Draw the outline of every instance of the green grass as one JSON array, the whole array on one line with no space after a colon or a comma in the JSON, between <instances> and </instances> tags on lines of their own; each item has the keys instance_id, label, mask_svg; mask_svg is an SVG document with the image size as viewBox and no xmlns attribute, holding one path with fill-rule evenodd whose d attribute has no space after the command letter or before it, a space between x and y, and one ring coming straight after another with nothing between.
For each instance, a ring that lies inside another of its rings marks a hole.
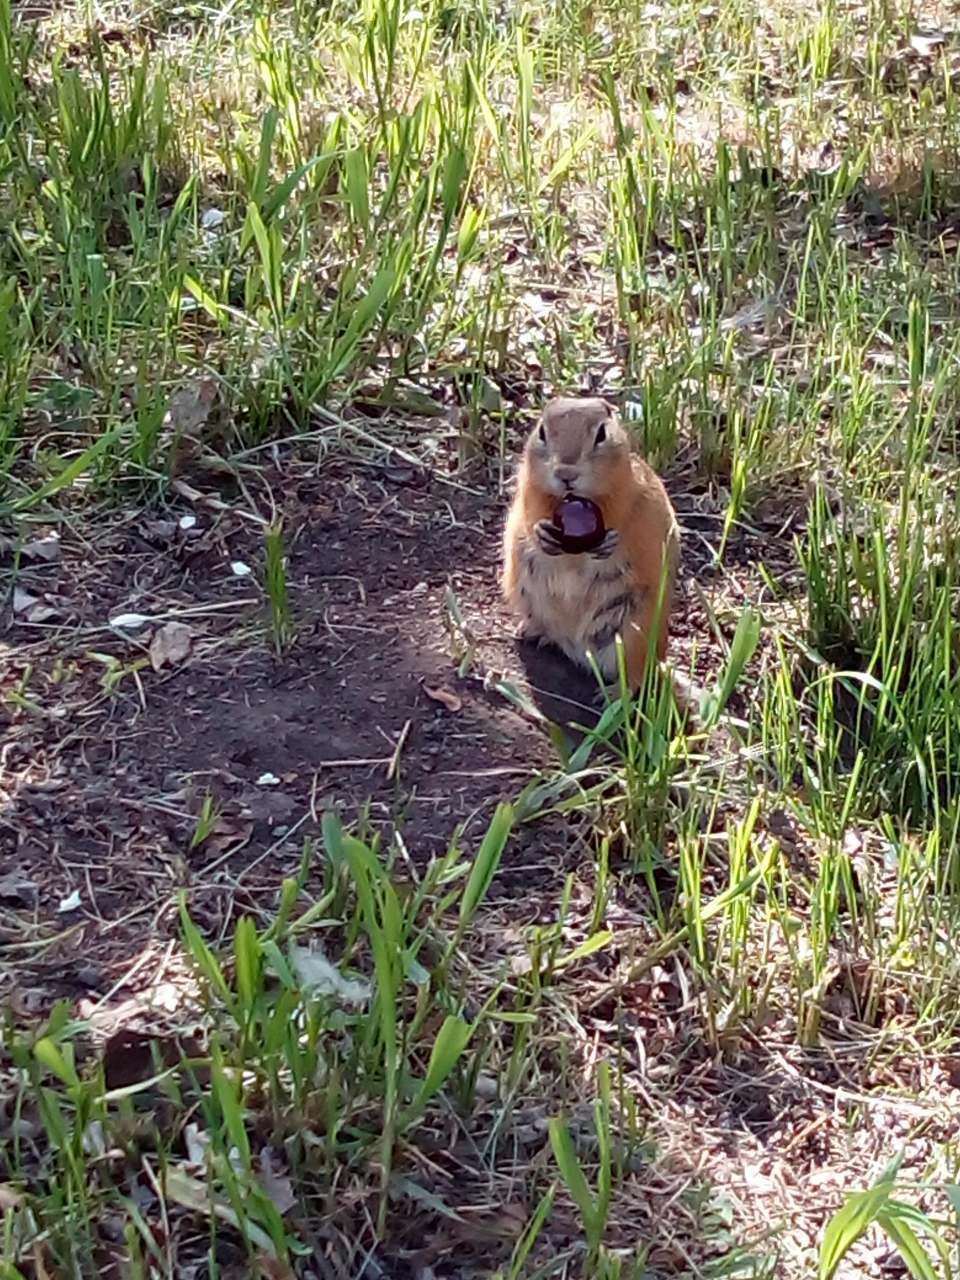
<instances>
[{"instance_id":1,"label":"green grass","mask_svg":"<svg viewBox=\"0 0 960 1280\"><path fill-rule=\"evenodd\" d=\"M240 1240L251 1272L288 1276L318 1249L356 1276L412 1203L464 1228L456 1203L417 1183L415 1150L428 1162L456 1137L519 1217L495 1230L498 1276L813 1275L811 1249L762 1238L770 1206L742 1215L690 1175L674 1209L704 1253L662 1252L632 1230L631 1174L665 1147L649 1116L651 1094L670 1113L691 1044L679 1044L676 1078L638 1084L624 1064L624 1025L657 985L679 983L710 1061L749 1065L774 1026L781 1060L860 1053L887 1094L912 1094L903 1077L956 1052L960 975L955 953L960 877L960 514L957 495L960 260L953 214L960 191L956 40L918 53L909 37L938 18L900 0L818 5L561 0L508 7L489 0L162 7L69 5L25 22L0 0L0 513L18 539L34 519L82 521L91 503L148 502L165 491L188 455L240 476L268 440L316 432L330 451L390 446L418 458L418 435L456 404L465 475L494 494L509 471L518 424L549 388L595 386L619 397L646 454L671 475L689 546L712 521L699 643L686 655L710 672L702 729L684 726L656 681L634 707L610 706L598 730L516 799L518 821L558 812L584 824L591 902L569 880L551 922L529 931L524 971L492 974L472 953L510 817L501 811L474 864L455 844L412 885L396 854L329 827L324 857L309 847L269 926L242 920L226 956L205 944L184 908L183 939L199 977L193 1000L210 1038L201 1059L157 1066L151 1084L109 1089L65 1009L29 1035L9 1021L0 1059L17 1116L0 1158L0 1275L93 1274L105 1264L104 1214L123 1275L177 1275L183 1241L167 1219L187 1209L209 1238ZM952 1235L957 1171L950 1142L930 1139L905 1197L944 1196L918 1216L881 1181L826 1232L821 1274L875 1220L919 1276L952 1274L933 1227ZM269 638L279 662L295 642L280 522L263 535ZM515 1110L537 1097L548 1136L536 1161L509 1149ZM297 942L319 931L339 978L312 988ZM853 1134L870 1109L843 1070L830 1088ZM737 560L744 530L769 532L770 556L758 564ZM613 1028L585 1052L584 1009L600 1007ZM384 413L368 431L340 415L355 400ZM466 667L474 647L451 594L451 623ZM182 1162L188 1124L207 1135L201 1161ZM304 905L311 860L325 867L322 893ZM861 1151L849 1176L866 1188L878 1171ZM282 1150L282 1189L265 1171L264 1150ZM593 1109L579 1129L566 1116L586 1097ZM851 1186L840 1169L827 1209ZM721 748L710 732L734 711Z\"/></svg>"}]
</instances>

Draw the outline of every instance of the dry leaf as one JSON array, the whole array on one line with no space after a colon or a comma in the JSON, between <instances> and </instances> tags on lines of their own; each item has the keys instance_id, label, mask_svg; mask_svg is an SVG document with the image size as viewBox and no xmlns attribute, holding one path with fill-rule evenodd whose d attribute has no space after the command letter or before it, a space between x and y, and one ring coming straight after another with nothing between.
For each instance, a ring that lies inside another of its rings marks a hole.
<instances>
[{"instance_id":1,"label":"dry leaf","mask_svg":"<svg viewBox=\"0 0 960 1280\"><path fill-rule=\"evenodd\" d=\"M257 1271L268 1280L295 1280L295 1273L288 1262L276 1257L261 1254L257 1256Z\"/></svg>"},{"instance_id":2,"label":"dry leaf","mask_svg":"<svg viewBox=\"0 0 960 1280\"><path fill-rule=\"evenodd\" d=\"M355 980L344 977L319 949L312 949L294 945L290 954L291 965L304 990L314 996L320 995L333 996L345 1004L362 1005L370 999L372 992L369 984L363 980Z\"/></svg>"},{"instance_id":3,"label":"dry leaf","mask_svg":"<svg viewBox=\"0 0 960 1280\"><path fill-rule=\"evenodd\" d=\"M165 425L185 434L197 434L206 423L216 399L218 389L216 381L211 378L202 378L188 382L173 393L168 403Z\"/></svg>"},{"instance_id":4,"label":"dry leaf","mask_svg":"<svg viewBox=\"0 0 960 1280\"><path fill-rule=\"evenodd\" d=\"M205 495L194 487L182 480L178 479L174 479L171 483L171 487L182 496L189 501L194 502L201 502L205 501Z\"/></svg>"},{"instance_id":5,"label":"dry leaf","mask_svg":"<svg viewBox=\"0 0 960 1280\"><path fill-rule=\"evenodd\" d=\"M742 306L732 315L721 321L720 326L721 332L738 331L743 331L762 323L769 328L780 316L780 309L776 299L772 298L762 298L750 302Z\"/></svg>"},{"instance_id":6,"label":"dry leaf","mask_svg":"<svg viewBox=\"0 0 960 1280\"><path fill-rule=\"evenodd\" d=\"M96 1158L100 1158L104 1156L107 1150L106 1134L103 1123L98 1120L92 1120L81 1135L81 1146L86 1155Z\"/></svg>"},{"instance_id":7,"label":"dry leaf","mask_svg":"<svg viewBox=\"0 0 960 1280\"><path fill-rule=\"evenodd\" d=\"M22 1206L23 1202L22 1197L9 1183L2 1183L0 1186L0 1210L6 1211L18 1209Z\"/></svg>"},{"instance_id":8,"label":"dry leaf","mask_svg":"<svg viewBox=\"0 0 960 1280\"><path fill-rule=\"evenodd\" d=\"M201 1130L196 1123L192 1122L185 1126L183 1135L189 1163L201 1168L205 1167L207 1153L210 1146L210 1136L205 1130Z\"/></svg>"},{"instance_id":9,"label":"dry leaf","mask_svg":"<svg viewBox=\"0 0 960 1280\"><path fill-rule=\"evenodd\" d=\"M257 338L251 354L249 372L254 382L258 382L275 362L282 351L281 345L273 334L268 331L262 331Z\"/></svg>"},{"instance_id":10,"label":"dry leaf","mask_svg":"<svg viewBox=\"0 0 960 1280\"><path fill-rule=\"evenodd\" d=\"M219 855L231 851L236 852L246 844L253 832L253 823L245 819L220 815L216 820L212 829L202 842L203 852L208 855Z\"/></svg>"},{"instance_id":11,"label":"dry leaf","mask_svg":"<svg viewBox=\"0 0 960 1280\"><path fill-rule=\"evenodd\" d=\"M37 896L37 884L33 881L26 878L20 870L13 869L0 876L0 900L19 902L25 905L29 905L35 901Z\"/></svg>"},{"instance_id":12,"label":"dry leaf","mask_svg":"<svg viewBox=\"0 0 960 1280\"><path fill-rule=\"evenodd\" d=\"M14 587L12 603L13 612L30 622L40 622L47 621L60 615L63 611L55 605L44 601L19 587Z\"/></svg>"},{"instance_id":13,"label":"dry leaf","mask_svg":"<svg viewBox=\"0 0 960 1280\"><path fill-rule=\"evenodd\" d=\"M39 604L29 611L28 621L37 623L49 621L61 616L63 611L55 605L49 605Z\"/></svg>"},{"instance_id":14,"label":"dry leaf","mask_svg":"<svg viewBox=\"0 0 960 1280\"><path fill-rule=\"evenodd\" d=\"M154 671L158 672L166 666L175 666L184 661L190 652L193 632L186 624L171 621L159 628L152 638L149 648L150 661Z\"/></svg>"},{"instance_id":15,"label":"dry leaf","mask_svg":"<svg viewBox=\"0 0 960 1280\"><path fill-rule=\"evenodd\" d=\"M166 1172L165 1187L168 1197L186 1209L218 1218L242 1233L271 1258L276 1258L276 1249L268 1234L247 1217L242 1225L236 1212L221 1196L211 1196L208 1184L192 1176L181 1167L169 1166Z\"/></svg>"},{"instance_id":16,"label":"dry leaf","mask_svg":"<svg viewBox=\"0 0 960 1280\"><path fill-rule=\"evenodd\" d=\"M517 1239L522 1233L528 1219L527 1209L522 1203L508 1202L482 1215L476 1215L452 1228L454 1235L459 1235L464 1241L479 1244L493 1240L511 1241Z\"/></svg>"},{"instance_id":17,"label":"dry leaf","mask_svg":"<svg viewBox=\"0 0 960 1280\"><path fill-rule=\"evenodd\" d=\"M32 1248L32 1255L36 1280L52 1280L52 1274L47 1268L44 1261L45 1255L43 1242L35 1242Z\"/></svg>"},{"instance_id":18,"label":"dry leaf","mask_svg":"<svg viewBox=\"0 0 960 1280\"><path fill-rule=\"evenodd\" d=\"M60 559L60 542L58 533L54 532L47 535L23 544L21 551L22 556L28 559L41 561L49 563Z\"/></svg>"},{"instance_id":19,"label":"dry leaf","mask_svg":"<svg viewBox=\"0 0 960 1280\"><path fill-rule=\"evenodd\" d=\"M50 990L44 987L15 987L6 995L6 1001L10 1009L21 1018L34 1019L40 1017L49 1010L55 999Z\"/></svg>"},{"instance_id":20,"label":"dry leaf","mask_svg":"<svg viewBox=\"0 0 960 1280\"><path fill-rule=\"evenodd\" d=\"M260 1175L259 1180L263 1188L281 1215L286 1214L297 1202L289 1176L281 1171L280 1154L268 1145L260 1152Z\"/></svg>"},{"instance_id":21,"label":"dry leaf","mask_svg":"<svg viewBox=\"0 0 960 1280\"><path fill-rule=\"evenodd\" d=\"M14 613L26 613L38 602L38 598L18 587L14 587L12 603Z\"/></svg>"},{"instance_id":22,"label":"dry leaf","mask_svg":"<svg viewBox=\"0 0 960 1280\"><path fill-rule=\"evenodd\" d=\"M176 522L172 520L157 519L153 520L145 519L140 523L140 533L147 539L163 543L169 542L175 536L177 528Z\"/></svg>"},{"instance_id":23,"label":"dry leaf","mask_svg":"<svg viewBox=\"0 0 960 1280\"><path fill-rule=\"evenodd\" d=\"M441 704L454 714L462 710L462 699L454 692L440 687L434 688L424 684L422 689L430 699Z\"/></svg>"}]
</instances>

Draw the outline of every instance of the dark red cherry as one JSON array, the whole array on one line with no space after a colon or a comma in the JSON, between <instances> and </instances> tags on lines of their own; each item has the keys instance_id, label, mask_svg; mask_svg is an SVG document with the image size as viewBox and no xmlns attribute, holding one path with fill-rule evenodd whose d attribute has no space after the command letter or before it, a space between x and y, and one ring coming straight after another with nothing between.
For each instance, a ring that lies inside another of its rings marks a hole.
<instances>
[{"instance_id":1,"label":"dark red cherry","mask_svg":"<svg viewBox=\"0 0 960 1280\"><path fill-rule=\"evenodd\" d=\"M564 499L557 507L554 514L554 524L560 533L560 541L564 551L571 554L589 552L599 546L606 534L601 508L591 500L571 495Z\"/></svg>"}]
</instances>

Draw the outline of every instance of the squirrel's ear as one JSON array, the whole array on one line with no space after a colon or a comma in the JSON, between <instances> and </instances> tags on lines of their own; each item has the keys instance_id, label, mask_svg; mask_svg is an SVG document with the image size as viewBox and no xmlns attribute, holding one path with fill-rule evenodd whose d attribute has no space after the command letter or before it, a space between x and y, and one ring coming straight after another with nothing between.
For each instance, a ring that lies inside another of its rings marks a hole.
<instances>
[{"instance_id":1,"label":"squirrel's ear","mask_svg":"<svg viewBox=\"0 0 960 1280\"><path fill-rule=\"evenodd\" d=\"M607 417L612 418L616 416L617 412L617 406L613 401L605 397L601 397L601 401L607 407Z\"/></svg>"}]
</instances>

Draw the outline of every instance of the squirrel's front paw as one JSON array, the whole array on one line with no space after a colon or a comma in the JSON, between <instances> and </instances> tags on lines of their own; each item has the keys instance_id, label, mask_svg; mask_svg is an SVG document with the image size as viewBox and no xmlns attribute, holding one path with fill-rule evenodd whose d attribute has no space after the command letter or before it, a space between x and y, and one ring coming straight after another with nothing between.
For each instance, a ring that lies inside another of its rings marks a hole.
<instances>
[{"instance_id":1,"label":"squirrel's front paw","mask_svg":"<svg viewBox=\"0 0 960 1280\"><path fill-rule=\"evenodd\" d=\"M561 532L548 520L544 519L535 524L534 531L539 549L549 556L557 556L564 553Z\"/></svg>"},{"instance_id":2,"label":"squirrel's front paw","mask_svg":"<svg viewBox=\"0 0 960 1280\"><path fill-rule=\"evenodd\" d=\"M590 553L593 558L598 560L602 560L606 559L614 553L620 544L620 533L614 529L610 529L606 533L601 543Z\"/></svg>"}]
</instances>

